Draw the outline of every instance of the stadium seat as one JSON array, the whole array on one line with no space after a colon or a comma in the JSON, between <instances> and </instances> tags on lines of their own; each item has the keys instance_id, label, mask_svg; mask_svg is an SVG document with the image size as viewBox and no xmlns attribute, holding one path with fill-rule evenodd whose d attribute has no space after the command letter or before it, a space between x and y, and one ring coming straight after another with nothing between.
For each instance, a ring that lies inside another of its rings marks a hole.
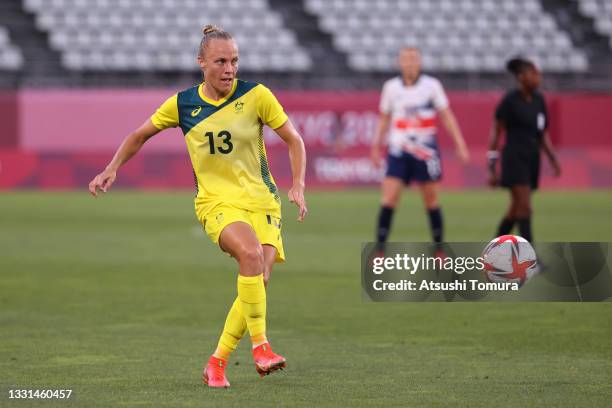
<instances>
[{"instance_id":1,"label":"stadium seat","mask_svg":"<svg viewBox=\"0 0 612 408\"><path fill-rule=\"evenodd\" d=\"M11 42L8 30L4 27L0 25L0 70L12 71L16 71L22 68L24 63L23 56L19 48Z\"/></svg>"},{"instance_id":2,"label":"stadium seat","mask_svg":"<svg viewBox=\"0 0 612 408\"><path fill-rule=\"evenodd\" d=\"M517 54L523 54L536 60L542 68L562 72L583 72L588 70L588 61L582 51L574 47L568 35L559 28L552 16L548 15L538 0L378 0L374 2L362 0L305 0L306 10L318 17L320 28L332 35L334 47L347 54L350 67L358 71L391 71L395 69L397 50L406 45L415 45L422 48L425 68L433 70L453 72L464 71L503 71L506 59ZM605 0L581 0L587 2L605 3ZM603 29L607 29L606 23L601 23ZM377 55L373 62L367 59Z\"/></svg>"},{"instance_id":3,"label":"stadium seat","mask_svg":"<svg viewBox=\"0 0 612 408\"><path fill-rule=\"evenodd\" d=\"M595 28L598 33L609 38L609 45L612 50L612 3L608 0L576 0L578 3L578 8L582 14L593 19L595 23Z\"/></svg>"},{"instance_id":4,"label":"stadium seat","mask_svg":"<svg viewBox=\"0 0 612 408\"><path fill-rule=\"evenodd\" d=\"M216 24L231 32L236 38L240 48L242 69L257 71L309 71L313 64L307 52L300 46L294 33L285 26L280 15L268 5L267 0L184 0L180 2L173 0L98 0L94 2L83 0L24 0L24 8L36 14L36 28L48 32L51 47L60 52L63 66L73 71L94 70L123 71L127 70L152 69L163 71L198 71L195 59L204 24ZM89 59L93 50L99 51L95 59ZM269 54L269 58L260 59L256 56Z\"/></svg>"}]
</instances>

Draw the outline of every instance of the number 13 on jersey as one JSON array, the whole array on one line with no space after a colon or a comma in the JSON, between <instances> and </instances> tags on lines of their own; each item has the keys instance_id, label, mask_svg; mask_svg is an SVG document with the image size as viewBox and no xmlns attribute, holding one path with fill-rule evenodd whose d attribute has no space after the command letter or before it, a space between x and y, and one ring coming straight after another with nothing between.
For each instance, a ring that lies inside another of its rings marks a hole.
<instances>
[{"instance_id":1,"label":"number 13 on jersey","mask_svg":"<svg viewBox=\"0 0 612 408\"><path fill-rule=\"evenodd\" d=\"M210 150L210 154L216 154L217 151L222 154L229 154L233 149L233 144L231 141L231 132L223 130L216 135L211 131L205 133L205 135L208 139ZM219 140L215 143L216 138L220 138L222 140Z\"/></svg>"}]
</instances>

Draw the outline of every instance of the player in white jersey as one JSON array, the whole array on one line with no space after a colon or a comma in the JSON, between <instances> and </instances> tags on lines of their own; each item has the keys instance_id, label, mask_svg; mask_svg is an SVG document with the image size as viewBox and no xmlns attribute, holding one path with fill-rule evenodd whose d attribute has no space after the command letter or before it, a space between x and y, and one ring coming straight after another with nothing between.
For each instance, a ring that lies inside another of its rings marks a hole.
<instances>
[{"instance_id":1,"label":"player in white jersey","mask_svg":"<svg viewBox=\"0 0 612 408\"><path fill-rule=\"evenodd\" d=\"M412 47L406 47L399 52L399 61L401 76L390 79L383 86L380 104L380 117L371 152L372 160L377 167L382 164L382 147L385 134L389 134L387 162L387 171L382 183L382 194L381 207L378 219L377 242L380 247L386 241L389 234L394 210L399 201L403 186L414 180L419 184L425 206L428 213L433 239L439 249L443 239L443 226L442 215L438 201L439 184L442 174L439 149L436 138L436 118L438 114L455 143L457 154L461 162L468 163L469 153L464 140L441 83L437 79L421 73L421 54L419 49Z\"/></svg>"}]
</instances>

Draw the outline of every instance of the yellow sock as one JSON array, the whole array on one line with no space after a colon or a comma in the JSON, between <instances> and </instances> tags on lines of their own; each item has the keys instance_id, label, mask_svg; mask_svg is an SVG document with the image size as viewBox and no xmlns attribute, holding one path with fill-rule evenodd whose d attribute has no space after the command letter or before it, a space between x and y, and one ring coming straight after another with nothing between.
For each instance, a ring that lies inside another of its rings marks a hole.
<instances>
[{"instance_id":1,"label":"yellow sock","mask_svg":"<svg viewBox=\"0 0 612 408\"><path fill-rule=\"evenodd\" d=\"M251 336L251 340L253 348L255 348L260 345L266 343L267 343L267 339L265 333L262 333L262 334L254 336Z\"/></svg>"},{"instance_id":2,"label":"yellow sock","mask_svg":"<svg viewBox=\"0 0 612 408\"><path fill-rule=\"evenodd\" d=\"M266 328L266 293L263 278L263 274L250 277L239 275L237 284L238 290L238 296L240 300L240 309L245 319L251 337L260 338L261 335L265 336Z\"/></svg>"},{"instance_id":3,"label":"yellow sock","mask_svg":"<svg viewBox=\"0 0 612 408\"><path fill-rule=\"evenodd\" d=\"M229 356L236 348L240 340L244 335L247 329L246 321L240 309L240 301L237 296L227 316L222 334L219 340L217 348L214 354L215 357L227 360Z\"/></svg>"}]
</instances>

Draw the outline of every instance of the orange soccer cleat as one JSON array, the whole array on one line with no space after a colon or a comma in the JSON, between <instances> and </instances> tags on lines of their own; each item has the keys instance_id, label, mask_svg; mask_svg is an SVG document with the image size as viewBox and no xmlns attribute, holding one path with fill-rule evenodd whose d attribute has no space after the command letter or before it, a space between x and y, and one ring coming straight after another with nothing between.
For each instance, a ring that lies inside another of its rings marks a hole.
<instances>
[{"instance_id":1,"label":"orange soccer cleat","mask_svg":"<svg viewBox=\"0 0 612 408\"><path fill-rule=\"evenodd\" d=\"M268 375L277 370L282 369L286 366L286 362L285 358L273 352L269 343L267 342L260 345L253 349L253 355L257 371L261 377Z\"/></svg>"},{"instance_id":2,"label":"orange soccer cleat","mask_svg":"<svg viewBox=\"0 0 612 408\"><path fill-rule=\"evenodd\" d=\"M230 384L225 375L225 369L227 364L227 360L222 359L211 356L206 366L203 371L203 382L210 387L217 388L228 388Z\"/></svg>"}]
</instances>

